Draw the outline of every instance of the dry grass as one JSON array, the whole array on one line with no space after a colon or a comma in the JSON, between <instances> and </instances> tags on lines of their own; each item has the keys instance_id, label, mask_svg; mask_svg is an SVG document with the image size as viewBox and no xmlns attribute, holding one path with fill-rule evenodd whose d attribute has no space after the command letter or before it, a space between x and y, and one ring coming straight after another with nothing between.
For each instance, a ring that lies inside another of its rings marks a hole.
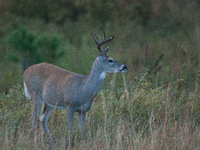
<instances>
[{"instance_id":1,"label":"dry grass","mask_svg":"<svg viewBox=\"0 0 200 150\"><path fill-rule=\"evenodd\" d=\"M138 82L131 85L127 85L124 77L124 87L119 89L114 93L110 93L110 90L102 90L95 100L91 109L87 114L84 130L84 136L81 140L76 114L75 117L73 139L73 149L108 149L147 150L167 149L188 150L200 149L200 130L199 123L200 105L199 94L192 91L188 92L184 90L179 91L177 83L169 83L171 84L155 88L151 88L151 84L143 78ZM22 86L16 86L12 89L11 89L8 95L1 95L0 124L0 146L2 150L13 149L48 149L50 148L41 125L38 122L38 135L39 139L37 145L33 142L33 134L32 132L30 118L32 106L32 101L28 101L24 96ZM48 122L49 129L58 149L67 149L68 134L66 114L66 110L54 110Z\"/></svg>"}]
</instances>

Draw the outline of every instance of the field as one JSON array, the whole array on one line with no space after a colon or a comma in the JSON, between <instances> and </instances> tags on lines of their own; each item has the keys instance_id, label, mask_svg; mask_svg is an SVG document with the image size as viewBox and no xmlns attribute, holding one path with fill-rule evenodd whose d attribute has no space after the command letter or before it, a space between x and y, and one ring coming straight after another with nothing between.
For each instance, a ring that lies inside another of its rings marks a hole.
<instances>
[{"instance_id":1,"label":"field","mask_svg":"<svg viewBox=\"0 0 200 150\"><path fill-rule=\"evenodd\" d=\"M194 92L188 92L184 90L178 90L178 83L176 82L153 88L151 87L151 83L149 82L144 77L128 86L125 80L123 87L114 92L110 89L103 89L95 99L92 108L87 114L84 129L83 137L81 140L76 114L75 116L73 138L73 149L123 149L146 150L168 149L193 150L200 149L200 131L199 122L200 102L199 94ZM38 133L39 140L36 145L33 141L33 133L31 127L31 123L30 119L32 107L32 101L26 99L23 92L23 88L20 84L11 88L8 95L1 95L0 125L0 143L1 149L48 149L50 148L42 127L39 122ZM49 129L58 149L67 149L68 134L66 114L66 110L57 110L59 109L53 111L48 122Z\"/></svg>"},{"instance_id":2,"label":"field","mask_svg":"<svg viewBox=\"0 0 200 150\"><path fill-rule=\"evenodd\" d=\"M90 33L95 31L99 37L104 30L107 38L114 36L113 40L104 46L111 48L107 54L125 65L129 68L126 73L107 74L101 91L94 100L91 110L87 113L82 140L80 136L78 121L75 113L74 130L72 144L74 149L106 149L161 150L195 150L200 149L200 97L199 92L200 86L200 20L200 0L136 0L132 1L112 0L88 1L70 0L8 0L10 1L0 0L0 117L0 149L6 150L15 149L50 149L48 142L41 125L38 119L38 143L35 144L30 120L33 107L33 102L25 97L23 85L23 72L31 65L43 62L50 63L79 74L88 75L94 61L99 53ZM49 119L48 125L57 149L67 149L69 141L66 110L54 110Z\"/></svg>"}]
</instances>

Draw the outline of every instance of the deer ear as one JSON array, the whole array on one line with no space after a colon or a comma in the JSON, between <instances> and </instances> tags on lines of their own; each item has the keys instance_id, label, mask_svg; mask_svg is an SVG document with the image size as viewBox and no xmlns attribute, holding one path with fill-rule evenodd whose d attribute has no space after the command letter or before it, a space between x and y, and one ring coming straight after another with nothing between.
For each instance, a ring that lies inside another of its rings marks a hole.
<instances>
[{"instance_id":1,"label":"deer ear","mask_svg":"<svg viewBox=\"0 0 200 150\"><path fill-rule=\"evenodd\" d=\"M106 58L107 53L109 49L109 47L108 47L105 49L98 55L97 59L100 63L101 62Z\"/></svg>"}]
</instances>

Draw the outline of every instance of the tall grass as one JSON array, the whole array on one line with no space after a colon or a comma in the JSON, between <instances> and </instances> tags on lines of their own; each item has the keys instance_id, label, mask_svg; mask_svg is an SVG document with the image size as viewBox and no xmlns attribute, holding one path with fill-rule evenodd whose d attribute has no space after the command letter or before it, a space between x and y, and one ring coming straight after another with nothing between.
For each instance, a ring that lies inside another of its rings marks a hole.
<instances>
[{"instance_id":1,"label":"tall grass","mask_svg":"<svg viewBox=\"0 0 200 150\"><path fill-rule=\"evenodd\" d=\"M115 92L110 92L110 89L102 89L95 99L92 108L87 114L84 129L84 135L81 140L77 118L76 116L74 120L74 128L72 145L74 149L125 149L142 150L173 149L182 149L189 150L200 149L200 129L199 125L200 121L200 102L199 93L185 90L183 89L180 90L178 81L174 82L154 88L152 87L152 83L145 79L145 75L130 84L124 77L124 87L119 89ZM32 107L32 101L27 100L24 95L23 88L19 84L11 89L7 95L1 94L0 99L0 146L2 150L11 149L49 149L50 147L43 129L39 122L38 129L38 142L36 145L33 141L33 133L31 127L31 123L30 119ZM48 124L52 137L56 144L57 149L67 149L68 137L68 131L66 115L66 110L54 110L49 119Z\"/></svg>"}]
</instances>

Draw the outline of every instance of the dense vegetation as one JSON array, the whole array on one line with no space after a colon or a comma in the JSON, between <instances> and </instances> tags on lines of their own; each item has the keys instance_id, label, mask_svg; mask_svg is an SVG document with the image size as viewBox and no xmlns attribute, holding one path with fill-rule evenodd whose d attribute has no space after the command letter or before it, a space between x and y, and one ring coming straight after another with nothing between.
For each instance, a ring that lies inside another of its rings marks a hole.
<instances>
[{"instance_id":1,"label":"dense vegetation","mask_svg":"<svg viewBox=\"0 0 200 150\"><path fill-rule=\"evenodd\" d=\"M7 0L0 0L0 66L1 70L0 79L0 125L0 146L4 149L21 149L36 148L43 149L48 146L42 129L39 125L40 144L34 145L31 129L30 116L33 101L27 101L23 93L23 71L31 65L42 62L49 62L71 71L85 75L89 74L93 62L99 53L90 32L95 30L100 36L100 31L105 30L107 37L114 35L114 40L105 46L110 46L109 55L128 66L128 72L123 75L107 74L104 84L103 89L95 100L94 104L86 119L85 136L81 145L77 122L75 119L74 149L79 149L83 146L87 149L181 149L199 149L200 145L199 125L200 103L199 99L200 35L200 0L136 0L130 1L112 0L88 1L70 0ZM66 149L67 131L66 110L55 110L49 121L49 127L59 149Z\"/></svg>"},{"instance_id":2,"label":"dense vegetation","mask_svg":"<svg viewBox=\"0 0 200 150\"><path fill-rule=\"evenodd\" d=\"M84 130L84 136L81 142L78 122L76 113L75 116L73 138L73 149L136 149L145 150L168 149L200 149L200 134L199 119L200 101L199 94L194 92L187 93L186 91L178 92L177 88L179 84L175 83L171 83L154 89L149 88L149 82L141 78L139 83L133 83L130 88L120 88L114 93L110 93L110 90L102 90L94 101L92 108L87 114ZM2 149L48 149L50 148L45 135L41 124L39 124L38 133L39 142L36 146L33 141L33 133L31 129L31 123L30 119L32 106L32 101L29 101L25 98L23 88L19 85L12 88L7 95L1 95L1 109L0 114L1 118L0 123L0 144ZM68 132L66 114L66 110L54 110L48 122L49 129L58 149L66 149L68 141Z\"/></svg>"}]
</instances>

